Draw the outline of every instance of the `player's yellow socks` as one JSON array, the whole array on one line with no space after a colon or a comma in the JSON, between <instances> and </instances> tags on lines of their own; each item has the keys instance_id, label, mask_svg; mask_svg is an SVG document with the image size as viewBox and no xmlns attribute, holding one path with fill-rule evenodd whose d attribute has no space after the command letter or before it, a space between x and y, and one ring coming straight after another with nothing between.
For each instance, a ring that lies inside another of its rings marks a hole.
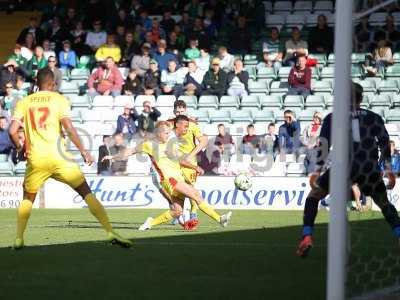
<instances>
[{"instance_id":1,"label":"player's yellow socks","mask_svg":"<svg viewBox=\"0 0 400 300\"><path fill-rule=\"evenodd\" d=\"M106 231L108 232L112 231L112 227L109 221L108 216L103 206L96 198L94 194L90 193L84 199L89 208L90 212L94 215L101 224Z\"/></svg>"},{"instance_id":2,"label":"player's yellow socks","mask_svg":"<svg viewBox=\"0 0 400 300\"><path fill-rule=\"evenodd\" d=\"M198 207L197 203L193 200L192 199L190 200L191 206L191 211L190 209L191 214L197 214Z\"/></svg>"},{"instance_id":3,"label":"player's yellow socks","mask_svg":"<svg viewBox=\"0 0 400 300\"><path fill-rule=\"evenodd\" d=\"M213 207L209 205L206 201L202 201L198 206L200 210L204 212L206 214L218 222L220 222L220 215L215 211Z\"/></svg>"},{"instance_id":4,"label":"player's yellow socks","mask_svg":"<svg viewBox=\"0 0 400 300\"><path fill-rule=\"evenodd\" d=\"M33 203L30 200L24 199L20 204L17 210L17 239L23 239L23 235L29 218L31 214L32 208Z\"/></svg>"},{"instance_id":5,"label":"player's yellow socks","mask_svg":"<svg viewBox=\"0 0 400 300\"><path fill-rule=\"evenodd\" d=\"M174 218L173 217L171 214L170 210L169 210L165 212L153 219L151 223L151 226L154 226L169 222L170 221Z\"/></svg>"}]
</instances>

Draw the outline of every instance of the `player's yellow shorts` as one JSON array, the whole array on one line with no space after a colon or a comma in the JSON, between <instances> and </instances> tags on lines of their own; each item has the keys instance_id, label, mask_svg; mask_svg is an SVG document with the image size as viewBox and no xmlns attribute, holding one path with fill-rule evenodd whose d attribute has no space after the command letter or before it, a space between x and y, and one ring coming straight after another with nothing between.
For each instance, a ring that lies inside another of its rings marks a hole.
<instances>
[{"instance_id":1,"label":"player's yellow shorts","mask_svg":"<svg viewBox=\"0 0 400 300\"><path fill-rule=\"evenodd\" d=\"M197 174L196 170L189 168L182 168L182 173L185 180L187 184L194 185L196 182L197 178Z\"/></svg>"},{"instance_id":2,"label":"player's yellow shorts","mask_svg":"<svg viewBox=\"0 0 400 300\"><path fill-rule=\"evenodd\" d=\"M182 200L186 199L184 195L180 193L175 191L175 187L178 182L185 182L185 181L184 177L180 174L176 173L175 174L163 175L165 176L161 182L161 186L164 192L169 195L172 199Z\"/></svg>"},{"instance_id":3,"label":"player's yellow shorts","mask_svg":"<svg viewBox=\"0 0 400 300\"><path fill-rule=\"evenodd\" d=\"M27 193L37 193L42 185L49 177L68 185L74 189L80 186L85 180L83 173L82 173L78 164L61 158L52 158L48 157L44 158L32 158L30 157L27 162L27 167L24 180L24 188Z\"/></svg>"}]
</instances>

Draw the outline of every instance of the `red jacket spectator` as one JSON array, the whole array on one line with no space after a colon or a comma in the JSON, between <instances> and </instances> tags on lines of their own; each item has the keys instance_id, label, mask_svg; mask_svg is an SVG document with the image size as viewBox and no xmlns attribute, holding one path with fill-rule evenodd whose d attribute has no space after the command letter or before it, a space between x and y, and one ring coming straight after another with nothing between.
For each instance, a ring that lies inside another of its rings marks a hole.
<instances>
[{"instance_id":1,"label":"red jacket spectator","mask_svg":"<svg viewBox=\"0 0 400 300\"><path fill-rule=\"evenodd\" d=\"M291 69L288 80L289 85L289 89L288 94L291 95L302 95L305 97L311 94L311 78L312 72L310 68L306 66L307 60L305 56L300 56L296 65Z\"/></svg>"},{"instance_id":2,"label":"red jacket spectator","mask_svg":"<svg viewBox=\"0 0 400 300\"><path fill-rule=\"evenodd\" d=\"M116 67L112 58L107 58L105 67L99 67L89 78L88 82L89 92L90 96L95 96L99 94L104 95L109 95L116 96L120 95L121 91L124 81L121 73L117 67Z\"/></svg>"}]
</instances>

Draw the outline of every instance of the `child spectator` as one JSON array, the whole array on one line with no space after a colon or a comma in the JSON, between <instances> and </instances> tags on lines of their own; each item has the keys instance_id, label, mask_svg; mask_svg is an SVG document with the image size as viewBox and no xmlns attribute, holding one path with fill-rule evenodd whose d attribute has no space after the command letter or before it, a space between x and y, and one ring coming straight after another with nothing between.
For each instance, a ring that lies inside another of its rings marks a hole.
<instances>
[{"instance_id":1,"label":"child spectator","mask_svg":"<svg viewBox=\"0 0 400 300\"><path fill-rule=\"evenodd\" d=\"M135 70L131 69L128 74L127 78L123 87L122 93L125 95L131 95L136 96L142 94L143 94L143 89L140 78Z\"/></svg>"},{"instance_id":2,"label":"child spectator","mask_svg":"<svg viewBox=\"0 0 400 300\"><path fill-rule=\"evenodd\" d=\"M200 51L197 47L198 45L198 41L194 39L190 39L189 44L189 48L186 49L184 54L184 58L189 61L192 60L196 59L200 57Z\"/></svg>"}]
</instances>

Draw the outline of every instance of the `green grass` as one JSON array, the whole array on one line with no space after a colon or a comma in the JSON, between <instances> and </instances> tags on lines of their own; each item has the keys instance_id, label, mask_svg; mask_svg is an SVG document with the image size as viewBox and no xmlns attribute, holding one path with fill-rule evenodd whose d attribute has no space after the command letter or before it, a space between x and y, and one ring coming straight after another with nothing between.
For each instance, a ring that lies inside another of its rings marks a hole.
<instances>
[{"instance_id":1,"label":"green grass","mask_svg":"<svg viewBox=\"0 0 400 300\"><path fill-rule=\"evenodd\" d=\"M302 212L262 211L234 211L231 227L225 229L214 223L205 216L201 215L201 226L197 232L184 232L179 227L170 225L160 226L146 232L137 232L137 227L149 216L154 216L161 211L120 209L108 210L115 229L123 235L134 240L134 248L123 249L104 243L105 235L87 210L53 210L45 209L33 211L25 238L26 248L20 251L14 251L9 248L15 233L15 210L0 210L0 299L228 299L324 299L326 279L326 248L327 212L320 212L315 233L315 246L307 260L299 259L294 255L301 228ZM351 215L352 256L350 260L349 277L352 281L350 291L360 292L373 286L361 275L369 274L364 267L369 258L379 255L386 257L387 253L398 253L392 235L379 213L368 212L363 214L355 213ZM388 285L392 279L388 274L382 274ZM372 270L381 268L371 265Z\"/></svg>"}]
</instances>

